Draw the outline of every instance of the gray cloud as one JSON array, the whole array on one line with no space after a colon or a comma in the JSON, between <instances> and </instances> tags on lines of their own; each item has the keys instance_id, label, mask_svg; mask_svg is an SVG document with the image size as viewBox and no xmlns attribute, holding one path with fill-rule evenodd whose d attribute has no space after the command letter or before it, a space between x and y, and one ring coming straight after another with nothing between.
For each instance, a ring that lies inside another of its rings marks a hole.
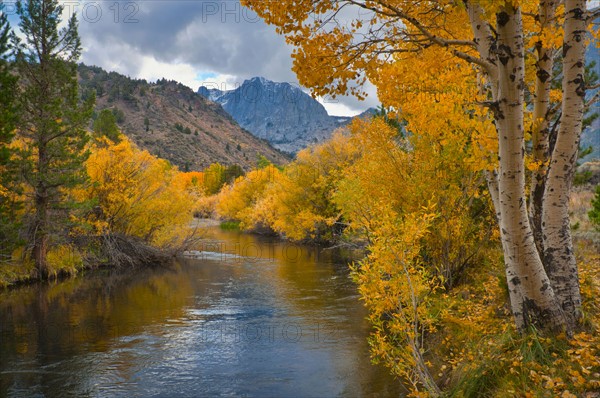
<instances>
[{"instance_id":1,"label":"gray cloud","mask_svg":"<svg viewBox=\"0 0 600 398\"><path fill-rule=\"evenodd\" d=\"M291 69L292 63L290 55L292 51L282 36L277 35L274 28L267 25L251 11L242 7L237 0L214 1L202 0L169 0L129 1L123 0L118 2L108 1L86 1L78 6L77 12L80 23L80 33L85 49L83 61L139 77L144 56L152 57L163 63L183 63L191 65L200 73L211 72L232 76L240 81L255 76L262 76L275 81L298 82ZM353 98L337 98L338 102L356 111L365 109L377 103L373 96L365 102L359 102Z\"/></svg>"}]
</instances>

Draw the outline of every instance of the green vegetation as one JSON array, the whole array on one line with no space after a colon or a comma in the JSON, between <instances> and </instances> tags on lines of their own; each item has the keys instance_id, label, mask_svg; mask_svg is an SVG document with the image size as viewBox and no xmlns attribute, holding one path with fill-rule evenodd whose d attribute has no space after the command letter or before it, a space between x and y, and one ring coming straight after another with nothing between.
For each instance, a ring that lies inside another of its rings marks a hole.
<instances>
[{"instance_id":1,"label":"green vegetation","mask_svg":"<svg viewBox=\"0 0 600 398\"><path fill-rule=\"evenodd\" d=\"M218 163L214 163L204 170L204 181L205 193L208 195L213 195L219 192L224 185L233 182L238 177L243 175L244 173L243 169L238 165L224 166Z\"/></svg>"},{"instance_id":2,"label":"green vegetation","mask_svg":"<svg viewBox=\"0 0 600 398\"><path fill-rule=\"evenodd\" d=\"M125 114L122 110L117 107L114 107L111 109L118 124L121 124L125 122Z\"/></svg>"},{"instance_id":3,"label":"green vegetation","mask_svg":"<svg viewBox=\"0 0 600 398\"><path fill-rule=\"evenodd\" d=\"M600 186L597 186L595 192L595 196L592 200L592 207L588 214L590 220L592 224L596 229L596 230L600 231Z\"/></svg>"},{"instance_id":4,"label":"green vegetation","mask_svg":"<svg viewBox=\"0 0 600 398\"><path fill-rule=\"evenodd\" d=\"M105 137L113 142L118 143L120 139L120 132L118 127L116 118L112 110L104 109L99 114L93 124L93 130L97 137Z\"/></svg>"},{"instance_id":5,"label":"green vegetation","mask_svg":"<svg viewBox=\"0 0 600 398\"><path fill-rule=\"evenodd\" d=\"M72 207L65 195L65 190L80 186L86 179L83 165L89 153L86 147L89 138L86 128L91 117L94 98L90 98L84 103L80 103L76 73L76 62L82 50L77 30L77 22L74 16L70 18L65 29L59 29L60 17L63 8L55 1L32 1L17 4L17 13L20 18L20 27L24 37L23 41L16 36L12 35L16 67L21 80L18 98L20 109L35 109L39 112L21 112L17 125L20 135L19 159L28 189L32 191L34 213L28 227L28 241L31 246L30 254L41 278L47 278L49 274L47 255L50 246L54 244L51 240L69 221Z\"/></svg>"},{"instance_id":6,"label":"green vegetation","mask_svg":"<svg viewBox=\"0 0 600 398\"><path fill-rule=\"evenodd\" d=\"M577 172L575 173L574 180L573 182L574 186L582 186L588 183L591 179L593 175L592 171L587 170L589 171Z\"/></svg>"},{"instance_id":7,"label":"green vegetation","mask_svg":"<svg viewBox=\"0 0 600 398\"><path fill-rule=\"evenodd\" d=\"M176 130L180 132L181 133L188 135L191 135L192 133L191 129L188 127L187 126L185 127L181 124L177 122L176 122L174 126Z\"/></svg>"},{"instance_id":8,"label":"green vegetation","mask_svg":"<svg viewBox=\"0 0 600 398\"><path fill-rule=\"evenodd\" d=\"M257 164L257 168L259 169L263 169L271 165L272 163L264 156L260 154L258 155Z\"/></svg>"},{"instance_id":9,"label":"green vegetation","mask_svg":"<svg viewBox=\"0 0 600 398\"><path fill-rule=\"evenodd\" d=\"M232 230L236 231L241 229L240 226L240 222L236 221L225 221L220 223L220 228L224 230Z\"/></svg>"},{"instance_id":10,"label":"green vegetation","mask_svg":"<svg viewBox=\"0 0 600 398\"><path fill-rule=\"evenodd\" d=\"M9 145L14 137L14 129L18 120L17 95L17 78L13 72L13 65L8 61L9 55L9 39L10 27L5 13L1 12L4 5L0 3L0 135L0 264L8 259L18 240L17 236L19 227L16 214L20 207L20 192L15 165L11 158L16 150Z\"/></svg>"}]
</instances>

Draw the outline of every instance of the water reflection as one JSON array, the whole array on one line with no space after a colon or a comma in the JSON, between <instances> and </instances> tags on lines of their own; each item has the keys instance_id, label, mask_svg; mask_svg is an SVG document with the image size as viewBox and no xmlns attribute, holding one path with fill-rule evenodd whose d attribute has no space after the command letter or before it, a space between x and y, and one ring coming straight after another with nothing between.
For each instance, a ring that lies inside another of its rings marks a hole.
<instances>
[{"instance_id":1,"label":"water reflection","mask_svg":"<svg viewBox=\"0 0 600 398\"><path fill-rule=\"evenodd\" d=\"M209 236L197 248L197 258L186 259L169 269L98 273L56 284L27 287L0 293L0 396L231 396L399 396L401 388L384 370L369 364L365 315L340 253L278 242L264 238L212 229Z\"/></svg>"}]
</instances>

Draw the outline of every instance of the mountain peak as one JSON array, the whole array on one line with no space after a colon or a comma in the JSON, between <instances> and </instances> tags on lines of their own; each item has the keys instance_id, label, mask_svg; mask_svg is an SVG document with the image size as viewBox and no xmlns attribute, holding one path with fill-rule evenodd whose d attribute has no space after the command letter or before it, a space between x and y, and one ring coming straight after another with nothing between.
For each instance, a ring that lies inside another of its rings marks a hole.
<instances>
[{"instance_id":1,"label":"mountain peak","mask_svg":"<svg viewBox=\"0 0 600 398\"><path fill-rule=\"evenodd\" d=\"M273 83L278 84L274 82L267 79L263 77L257 76L258 77L253 77L244 81L244 84L248 83L246 82L253 83L258 83L262 85L273 84Z\"/></svg>"},{"instance_id":2,"label":"mountain peak","mask_svg":"<svg viewBox=\"0 0 600 398\"><path fill-rule=\"evenodd\" d=\"M325 108L297 85L284 82L274 82L262 77L254 77L244 81L240 86L232 90L222 91L200 87L198 93L203 96L218 103L243 127L259 138L265 139L278 149L288 152L294 153L312 144L323 141L329 138L335 129L341 126L340 119L329 116Z\"/></svg>"},{"instance_id":3,"label":"mountain peak","mask_svg":"<svg viewBox=\"0 0 600 398\"><path fill-rule=\"evenodd\" d=\"M242 86L247 85L256 85L264 87L274 87L280 89L290 89L299 91L306 94L300 87L299 85L287 82L277 82L267 79L263 77L258 76L254 77L245 80L242 84Z\"/></svg>"}]
</instances>

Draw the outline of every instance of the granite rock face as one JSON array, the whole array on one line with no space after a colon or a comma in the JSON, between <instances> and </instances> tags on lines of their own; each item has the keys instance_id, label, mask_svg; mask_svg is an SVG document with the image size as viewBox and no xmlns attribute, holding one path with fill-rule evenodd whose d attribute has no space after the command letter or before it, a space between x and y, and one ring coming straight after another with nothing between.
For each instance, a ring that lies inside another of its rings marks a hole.
<instances>
[{"instance_id":1,"label":"granite rock face","mask_svg":"<svg viewBox=\"0 0 600 398\"><path fill-rule=\"evenodd\" d=\"M208 88L203 86L199 88L198 93L208 99L218 103L244 128L257 137L267 141L276 148L285 152L294 153L310 145L327 140L336 129L347 124L352 118L330 116L323 106L300 88L291 84L273 82L261 77L256 77L245 81L238 87L232 90L224 91Z\"/></svg>"}]
</instances>

